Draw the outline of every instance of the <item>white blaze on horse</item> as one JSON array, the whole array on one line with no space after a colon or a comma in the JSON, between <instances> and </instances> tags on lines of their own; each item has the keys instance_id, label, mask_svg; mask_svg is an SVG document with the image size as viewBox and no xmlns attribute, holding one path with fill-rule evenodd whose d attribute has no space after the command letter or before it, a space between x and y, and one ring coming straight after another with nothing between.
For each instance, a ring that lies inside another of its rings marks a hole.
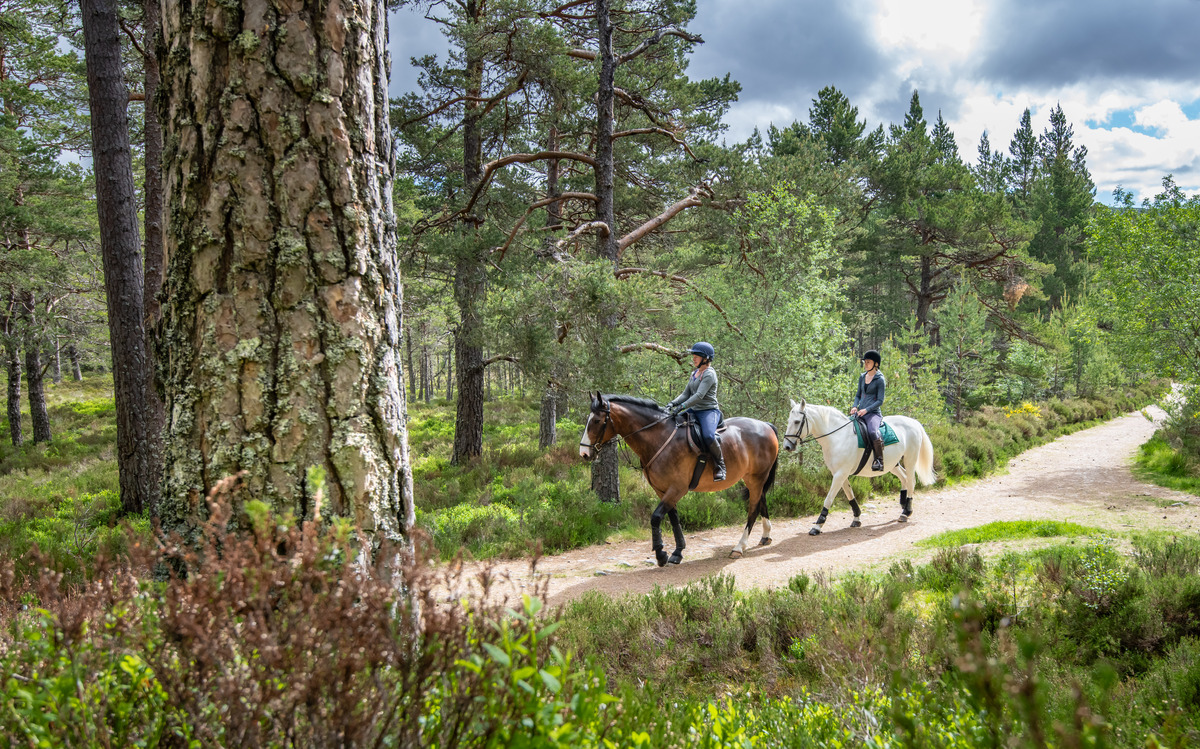
<instances>
[{"instance_id":1,"label":"white blaze on horse","mask_svg":"<svg viewBox=\"0 0 1200 749\"><path fill-rule=\"evenodd\" d=\"M864 449L859 447L855 430L851 425L852 419L836 408L806 403L803 399L799 402L791 401L792 407L784 437L784 449L790 452L806 442L815 441L820 445L825 463L833 475L832 485L825 499L823 509L808 534L819 535L838 490L843 491L855 515L850 527L861 527L859 504L855 500L849 481L852 475L872 477L890 473L898 477L901 483L900 503L902 510L898 520L905 523L912 512L912 500L917 478L926 486L937 481L933 466L934 453L932 444L922 425L914 419L902 416L888 416L883 419L896 434L899 442L884 446L883 460L884 470L874 471L862 461Z\"/></svg>"}]
</instances>

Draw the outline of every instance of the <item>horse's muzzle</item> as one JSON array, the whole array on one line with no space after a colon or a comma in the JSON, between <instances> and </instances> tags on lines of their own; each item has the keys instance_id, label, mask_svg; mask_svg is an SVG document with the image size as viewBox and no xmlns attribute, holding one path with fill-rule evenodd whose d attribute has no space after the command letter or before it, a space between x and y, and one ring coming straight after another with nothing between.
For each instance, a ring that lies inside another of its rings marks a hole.
<instances>
[{"instance_id":1,"label":"horse's muzzle","mask_svg":"<svg viewBox=\"0 0 1200 749\"><path fill-rule=\"evenodd\" d=\"M791 452L796 449L796 445L792 440L788 439L789 440L785 440L783 447L785 451Z\"/></svg>"},{"instance_id":2,"label":"horse's muzzle","mask_svg":"<svg viewBox=\"0 0 1200 749\"><path fill-rule=\"evenodd\" d=\"M591 460L593 456L592 453L592 448L589 446L580 446L579 453L580 457L585 460Z\"/></svg>"}]
</instances>

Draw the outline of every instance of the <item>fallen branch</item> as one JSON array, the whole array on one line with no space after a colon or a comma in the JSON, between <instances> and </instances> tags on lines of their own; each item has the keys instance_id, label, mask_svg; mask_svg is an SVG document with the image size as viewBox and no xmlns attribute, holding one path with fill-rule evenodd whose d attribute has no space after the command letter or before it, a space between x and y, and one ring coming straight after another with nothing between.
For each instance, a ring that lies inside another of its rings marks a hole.
<instances>
[{"instance_id":1,"label":"fallen branch","mask_svg":"<svg viewBox=\"0 0 1200 749\"><path fill-rule=\"evenodd\" d=\"M644 274L653 275L689 287L719 312L729 328L745 339L745 334L735 325L731 322L727 314L720 305L697 286L685 277L645 268L629 267L616 270L614 274L618 280L636 274Z\"/></svg>"}]
</instances>

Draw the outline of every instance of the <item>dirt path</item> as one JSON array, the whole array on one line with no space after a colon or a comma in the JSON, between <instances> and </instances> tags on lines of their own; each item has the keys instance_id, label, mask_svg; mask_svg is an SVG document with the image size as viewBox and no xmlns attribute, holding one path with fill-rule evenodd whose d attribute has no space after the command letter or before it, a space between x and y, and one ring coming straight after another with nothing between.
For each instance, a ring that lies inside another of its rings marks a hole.
<instances>
[{"instance_id":1,"label":"dirt path","mask_svg":"<svg viewBox=\"0 0 1200 749\"><path fill-rule=\"evenodd\" d=\"M896 497L880 498L863 505L862 528L848 528L852 515L840 494L820 537L807 536L813 518L775 521L770 547L751 546L741 560L727 557L742 532L740 526L716 528L688 535L683 564L658 568L651 558L648 528L646 540L598 545L543 558L536 569L539 576L549 576L549 604L564 603L592 590L613 594L650 591L655 585L676 586L722 571L734 575L740 588L780 586L799 571L836 575L852 569L867 569L905 556L916 558L930 554L913 546L918 541L946 530L967 528L998 520L1055 519L1120 531L1155 528L1195 531L1200 528L1200 498L1137 481L1129 468L1138 447L1152 435L1156 427L1140 413L1133 413L1032 449L1010 461L1007 472L959 486L933 491L918 488L911 521L898 523L899 507ZM532 582L527 563L519 559L495 564L496 572L508 575L518 588ZM1153 407L1149 410L1158 420L1164 413ZM751 534L752 543L759 537L760 525ZM679 508L686 515L686 497Z\"/></svg>"}]
</instances>

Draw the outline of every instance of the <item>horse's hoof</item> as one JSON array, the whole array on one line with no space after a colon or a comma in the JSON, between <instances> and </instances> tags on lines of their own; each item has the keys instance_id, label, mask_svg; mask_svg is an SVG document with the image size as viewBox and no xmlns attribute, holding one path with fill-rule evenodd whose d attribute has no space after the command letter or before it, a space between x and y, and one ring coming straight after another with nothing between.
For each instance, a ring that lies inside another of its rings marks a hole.
<instances>
[{"instance_id":1,"label":"horse's hoof","mask_svg":"<svg viewBox=\"0 0 1200 749\"><path fill-rule=\"evenodd\" d=\"M822 531L818 528L815 527L810 529L808 535L813 536L820 535Z\"/></svg>"},{"instance_id":2,"label":"horse's hoof","mask_svg":"<svg viewBox=\"0 0 1200 749\"><path fill-rule=\"evenodd\" d=\"M767 546L771 544L773 540L768 537L761 537L759 544L761 546Z\"/></svg>"},{"instance_id":3,"label":"horse's hoof","mask_svg":"<svg viewBox=\"0 0 1200 749\"><path fill-rule=\"evenodd\" d=\"M682 560L681 554L677 553L673 553L667 560L669 564L676 565L680 564Z\"/></svg>"},{"instance_id":4,"label":"horse's hoof","mask_svg":"<svg viewBox=\"0 0 1200 749\"><path fill-rule=\"evenodd\" d=\"M858 518L854 519L850 525L851 528L856 528L861 527L862 523Z\"/></svg>"},{"instance_id":5,"label":"horse's hoof","mask_svg":"<svg viewBox=\"0 0 1200 749\"><path fill-rule=\"evenodd\" d=\"M668 560L668 556L666 552L661 550L656 550L655 554L658 566L661 567L665 566Z\"/></svg>"},{"instance_id":6,"label":"horse's hoof","mask_svg":"<svg viewBox=\"0 0 1200 749\"><path fill-rule=\"evenodd\" d=\"M729 558L733 559L737 559L743 557L743 553L736 549L735 549L730 552Z\"/></svg>"},{"instance_id":7,"label":"horse's hoof","mask_svg":"<svg viewBox=\"0 0 1200 749\"><path fill-rule=\"evenodd\" d=\"M902 513L898 518L898 522L899 522L903 523L908 521L908 516Z\"/></svg>"}]
</instances>

